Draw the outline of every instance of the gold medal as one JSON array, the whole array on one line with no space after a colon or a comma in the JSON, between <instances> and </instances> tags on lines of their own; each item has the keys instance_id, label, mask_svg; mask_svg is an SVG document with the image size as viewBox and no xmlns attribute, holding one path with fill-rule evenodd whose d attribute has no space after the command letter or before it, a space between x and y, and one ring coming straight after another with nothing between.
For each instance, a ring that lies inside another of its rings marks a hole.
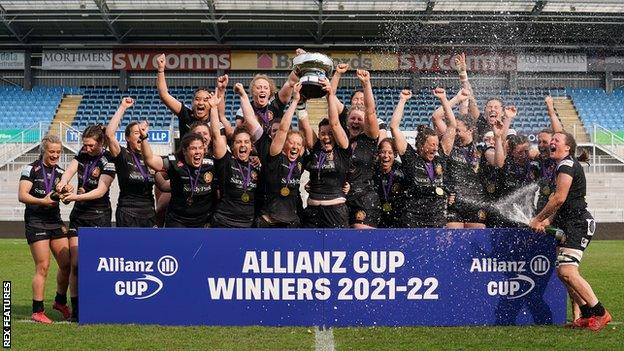
<instances>
[{"instance_id":1,"label":"gold medal","mask_svg":"<svg viewBox=\"0 0 624 351\"><path fill-rule=\"evenodd\" d=\"M283 197L287 197L290 193L290 189L287 187L285 186L280 189L280 193Z\"/></svg>"},{"instance_id":2,"label":"gold medal","mask_svg":"<svg viewBox=\"0 0 624 351\"><path fill-rule=\"evenodd\" d=\"M485 221L487 217L487 213L483 210L481 208L478 212L478 217L481 222Z\"/></svg>"},{"instance_id":3,"label":"gold medal","mask_svg":"<svg viewBox=\"0 0 624 351\"><path fill-rule=\"evenodd\" d=\"M390 212L392 209L391 203L387 202L382 205L382 210L385 212Z\"/></svg>"},{"instance_id":4,"label":"gold medal","mask_svg":"<svg viewBox=\"0 0 624 351\"><path fill-rule=\"evenodd\" d=\"M193 202L193 198L192 197L188 197L186 201L186 202L189 207L192 206Z\"/></svg>"},{"instance_id":5,"label":"gold medal","mask_svg":"<svg viewBox=\"0 0 624 351\"><path fill-rule=\"evenodd\" d=\"M444 193L443 189L440 187L436 187L435 191L437 195L442 196Z\"/></svg>"},{"instance_id":6,"label":"gold medal","mask_svg":"<svg viewBox=\"0 0 624 351\"><path fill-rule=\"evenodd\" d=\"M244 192L241 196L241 200L245 203L249 202L250 201L250 197L248 193L246 192Z\"/></svg>"},{"instance_id":7,"label":"gold medal","mask_svg":"<svg viewBox=\"0 0 624 351\"><path fill-rule=\"evenodd\" d=\"M542 194L545 196L549 196L551 192L550 186L548 185L544 185L546 186L542 187Z\"/></svg>"},{"instance_id":8,"label":"gold medal","mask_svg":"<svg viewBox=\"0 0 624 351\"><path fill-rule=\"evenodd\" d=\"M486 187L487 192L490 193L494 193L496 191L496 187L495 184L491 183L488 183Z\"/></svg>"}]
</instances>

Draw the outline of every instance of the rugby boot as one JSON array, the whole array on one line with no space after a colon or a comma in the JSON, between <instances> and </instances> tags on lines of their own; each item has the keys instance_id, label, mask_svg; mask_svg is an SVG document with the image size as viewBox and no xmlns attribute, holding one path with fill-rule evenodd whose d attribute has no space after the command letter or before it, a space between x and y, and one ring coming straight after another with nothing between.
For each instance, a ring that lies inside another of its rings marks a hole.
<instances>
[{"instance_id":1,"label":"rugby boot","mask_svg":"<svg viewBox=\"0 0 624 351\"><path fill-rule=\"evenodd\" d=\"M598 331L604 328L612 319L612 317L609 312L605 309L605 314L602 316L592 316L589 320L587 327L587 329L589 329L593 331Z\"/></svg>"},{"instance_id":2,"label":"rugby boot","mask_svg":"<svg viewBox=\"0 0 624 351\"><path fill-rule=\"evenodd\" d=\"M45 311L40 311L42 312L37 312L32 314L31 317L32 320L39 323L46 324L51 324L53 323L51 319L48 318L44 312Z\"/></svg>"},{"instance_id":3,"label":"rugby boot","mask_svg":"<svg viewBox=\"0 0 624 351\"><path fill-rule=\"evenodd\" d=\"M71 311L69 307L65 304L60 304L56 302L54 302L53 307L53 309L59 311L63 316L66 320L71 317Z\"/></svg>"}]
</instances>

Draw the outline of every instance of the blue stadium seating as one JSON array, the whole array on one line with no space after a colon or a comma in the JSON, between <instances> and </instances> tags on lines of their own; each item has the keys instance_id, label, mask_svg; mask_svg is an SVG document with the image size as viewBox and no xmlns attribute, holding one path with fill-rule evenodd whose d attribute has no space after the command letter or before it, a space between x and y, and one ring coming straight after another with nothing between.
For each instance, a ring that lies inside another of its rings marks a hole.
<instances>
[{"instance_id":1,"label":"blue stadium seating","mask_svg":"<svg viewBox=\"0 0 624 351\"><path fill-rule=\"evenodd\" d=\"M64 94L81 94L80 88L75 87L57 86L53 87L43 86L36 86L30 91L26 91L19 87L11 86L0 86L0 114L0 129L21 129L29 127L36 123L42 123L44 127L50 124L56 112L58 106Z\"/></svg>"},{"instance_id":2,"label":"blue stadium seating","mask_svg":"<svg viewBox=\"0 0 624 351\"><path fill-rule=\"evenodd\" d=\"M568 89L567 93L572 99L582 121L585 126L589 126L596 123L606 128L616 131L624 130L624 89L620 89L614 90L612 94L608 94L602 89Z\"/></svg>"}]
</instances>

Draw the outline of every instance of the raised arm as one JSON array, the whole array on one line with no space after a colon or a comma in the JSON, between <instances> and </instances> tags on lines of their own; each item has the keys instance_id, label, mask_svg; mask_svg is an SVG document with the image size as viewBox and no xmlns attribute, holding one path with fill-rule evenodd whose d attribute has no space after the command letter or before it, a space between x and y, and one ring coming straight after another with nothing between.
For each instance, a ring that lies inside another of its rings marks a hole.
<instances>
[{"instance_id":1,"label":"raised arm","mask_svg":"<svg viewBox=\"0 0 624 351\"><path fill-rule=\"evenodd\" d=\"M299 130L303 131L304 135L305 135L306 145L305 145L308 149L312 149L318 138L318 137L314 131L311 127L310 122L308 117L308 113L306 109L298 110L297 115L298 113L298 118Z\"/></svg>"},{"instance_id":2,"label":"raised arm","mask_svg":"<svg viewBox=\"0 0 624 351\"><path fill-rule=\"evenodd\" d=\"M439 136L443 136L446 131L447 126L445 120L445 111L442 105L438 107L434 111L432 115L432 122L434 129ZM465 99L463 95L467 94L461 88L456 95L452 98L449 101L451 108L452 108Z\"/></svg>"},{"instance_id":3,"label":"raised arm","mask_svg":"<svg viewBox=\"0 0 624 351\"><path fill-rule=\"evenodd\" d=\"M330 125L336 144L341 148L346 150L349 146L349 141L345 131L340 124L339 118L339 114L337 108L337 104L338 100L334 92L331 87L331 83L326 79L320 81L323 85L323 89L327 92L328 112Z\"/></svg>"},{"instance_id":4,"label":"raised arm","mask_svg":"<svg viewBox=\"0 0 624 351\"><path fill-rule=\"evenodd\" d=\"M281 153L285 143L288 132L290 129L292 121L292 118L297 108L297 105L300 99L301 83L296 83L293 90L292 97L289 107L283 116L280 122L279 128L276 132L274 137L271 143L270 150L270 155L275 156Z\"/></svg>"},{"instance_id":5,"label":"raised arm","mask_svg":"<svg viewBox=\"0 0 624 351\"><path fill-rule=\"evenodd\" d=\"M497 121L492 127L495 138L495 143L494 166L498 168L503 168L506 157L505 142L506 136L511 124L513 117L515 117L515 107L511 106L505 108L506 111L509 107L509 116L506 116L503 122Z\"/></svg>"},{"instance_id":6,"label":"raised arm","mask_svg":"<svg viewBox=\"0 0 624 351\"><path fill-rule=\"evenodd\" d=\"M217 159L222 159L226 153L227 149L227 142L225 137L221 135L219 125L218 107L219 101L217 96L212 96L209 101L210 109L210 128L212 140L213 152L213 156ZM243 91L244 93L244 88L240 85ZM235 84L239 85L240 83Z\"/></svg>"},{"instance_id":7,"label":"raised arm","mask_svg":"<svg viewBox=\"0 0 624 351\"><path fill-rule=\"evenodd\" d=\"M149 167L158 172L162 170L164 165L162 159L159 155L155 155L148 141L148 125L147 121L144 121L139 124L139 128L141 141L141 151L145 164Z\"/></svg>"},{"instance_id":8,"label":"raised arm","mask_svg":"<svg viewBox=\"0 0 624 351\"><path fill-rule=\"evenodd\" d=\"M126 110L134 105L134 100L129 97L124 97L121 102L117 110L109 122L106 128L106 135L108 143L109 151L113 157L117 157L121 151L121 147L115 136L117 130Z\"/></svg>"},{"instance_id":9,"label":"raised arm","mask_svg":"<svg viewBox=\"0 0 624 351\"><path fill-rule=\"evenodd\" d=\"M290 73L287 80L280 89L278 93L278 98L283 104L287 104L290 100L292 95L295 84L299 82L299 78L296 71L293 69ZM298 48L295 52L295 57L306 53L304 49Z\"/></svg>"},{"instance_id":10,"label":"raised arm","mask_svg":"<svg viewBox=\"0 0 624 351\"><path fill-rule=\"evenodd\" d=\"M243 114L245 123L250 133L254 136L256 140L261 136L263 131L261 126L256 116L246 91L241 83L236 83L234 87L235 93L239 95L240 99L240 104Z\"/></svg>"},{"instance_id":11,"label":"raised arm","mask_svg":"<svg viewBox=\"0 0 624 351\"><path fill-rule=\"evenodd\" d=\"M456 134L457 123L451 106L446 96L446 92L443 88L439 87L433 90L433 94L439 99L444 111L446 118L447 122L446 126L446 130L442 136L441 140L441 144L443 152L448 156L451 152L453 147Z\"/></svg>"},{"instance_id":12,"label":"raised arm","mask_svg":"<svg viewBox=\"0 0 624 351\"><path fill-rule=\"evenodd\" d=\"M548 95L545 99L545 103L547 108L547 112L551 123L551 129L552 129L554 133L561 132L563 131L563 127L560 121L554 108L554 101L552 97Z\"/></svg>"},{"instance_id":13,"label":"raised arm","mask_svg":"<svg viewBox=\"0 0 624 351\"><path fill-rule=\"evenodd\" d=\"M480 112L474 96L474 92L468 78L466 60L465 53L462 53L455 56L454 60L461 84L463 89L467 89L470 93L470 98L463 102L462 103L462 114L465 112L476 121L480 115Z\"/></svg>"},{"instance_id":14,"label":"raised arm","mask_svg":"<svg viewBox=\"0 0 624 351\"><path fill-rule=\"evenodd\" d=\"M379 135L379 126L377 121L377 117L375 101L372 89L372 85L370 79L370 75L369 71L357 69L357 75L362 85L364 93L365 116L364 125L364 131L369 138L377 139Z\"/></svg>"},{"instance_id":15,"label":"raised arm","mask_svg":"<svg viewBox=\"0 0 624 351\"><path fill-rule=\"evenodd\" d=\"M157 59L158 70L157 79L157 88L159 96L161 100L169 110L177 116L180 112L182 108L182 103L175 98L169 94L165 76L166 57L164 53L159 55Z\"/></svg>"},{"instance_id":16,"label":"raised arm","mask_svg":"<svg viewBox=\"0 0 624 351\"><path fill-rule=\"evenodd\" d=\"M346 73L349 68L349 65L345 63L341 63L336 66L336 67L335 71L331 79L331 86L334 93L337 93L339 86L340 81L342 76ZM341 112L345 107L343 103L339 101L338 106L338 111Z\"/></svg>"},{"instance_id":17,"label":"raised arm","mask_svg":"<svg viewBox=\"0 0 624 351\"><path fill-rule=\"evenodd\" d=\"M391 119L389 127L393 136L397 150L399 155L404 155L407 147L407 142L405 137L403 133L399 130L400 123L404 113L404 108L406 103L412 96L411 90L403 89L399 96L399 100L396 106Z\"/></svg>"},{"instance_id":18,"label":"raised arm","mask_svg":"<svg viewBox=\"0 0 624 351\"><path fill-rule=\"evenodd\" d=\"M227 74L217 77L217 87L216 91L217 97L221 99L218 106L219 120L223 126L227 138L230 138L233 134L234 129L232 127L230 123L227 119L225 115L225 107L227 86L229 81L229 78Z\"/></svg>"}]
</instances>

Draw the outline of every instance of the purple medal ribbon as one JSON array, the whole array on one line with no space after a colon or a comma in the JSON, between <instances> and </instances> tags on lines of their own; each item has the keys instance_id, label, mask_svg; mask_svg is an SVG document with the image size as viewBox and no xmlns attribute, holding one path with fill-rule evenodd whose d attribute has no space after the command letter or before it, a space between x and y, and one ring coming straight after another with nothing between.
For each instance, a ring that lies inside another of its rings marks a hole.
<instances>
[{"instance_id":1,"label":"purple medal ribbon","mask_svg":"<svg viewBox=\"0 0 624 351\"><path fill-rule=\"evenodd\" d=\"M240 171L243 178L243 191L246 192L250 183L251 177L251 164L248 162L246 169L246 173L244 172L239 161L237 161L237 165L239 170Z\"/></svg>"},{"instance_id":2,"label":"purple medal ribbon","mask_svg":"<svg viewBox=\"0 0 624 351\"><path fill-rule=\"evenodd\" d=\"M433 162L425 162L425 168L429 179L433 182L435 179L435 175L434 171Z\"/></svg>"},{"instance_id":3,"label":"purple medal ribbon","mask_svg":"<svg viewBox=\"0 0 624 351\"><path fill-rule=\"evenodd\" d=\"M257 116L263 121L263 126L265 129L269 127L269 123L268 110L268 105L264 107L256 108L254 104L253 108L256 115Z\"/></svg>"},{"instance_id":4,"label":"purple medal ribbon","mask_svg":"<svg viewBox=\"0 0 624 351\"><path fill-rule=\"evenodd\" d=\"M101 152L99 156L93 161L88 164L84 169L84 171L82 177L82 186L86 188L86 183L92 172L95 168L103 156L103 152Z\"/></svg>"},{"instance_id":5,"label":"purple medal ribbon","mask_svg":"<svg viewBox=\"0 0 624 351\"><path fill-rule=\"evenodd\" d=\"M390 201L389 197L390 193L393 183L394 175L394 171L391 170L389 174L387 182L385 186L383 186L383 190L384 196L385 201L388 202Z\"/></svg>"},{"instance_id":6,"label":"purple medal ribbon","mask_svg":"<svg viewBox=\"0 0 624 351\"><path fill-rule=\"evenodd\" d=\"M132 156L136 167L140 172L146 182L148 180L148 176L147 172L142 166L138 158L134 152L130 151L130 152Z\"/></svg>"},{"instance_id":7,"label":"purple medal ribbon","mask_svg":"<svg viewBox=\"0 0 624 351\"><path fill-rule=\"evenodd\" d=\"M294 161L290 161L289 166L288 165L289 171L286 180L286 185L287 187L292 177L292 174L294 169L297 162L296 160Z\"/></svg>"},{"instance_id":8,"label":"purple medal ribbon","mask_svg":"<svg viewBox=\"0 0 624 351\"><path fill-rule=\"evenodd\" d=\"M197 172L195 178L193 179L192 173L190 168L185 163L185 169L187 170L189 177L189 181L191 188L191 197L193 197L195 193L195 190L197 186L201 172L202 168L202 164L197 170Z\"/></svg>"},{"instance_id":9,"label":"purple medal ribbon","mask_svg":"<svg viewBox=\"0 0 624 351\"><path fill-rule=\"evenodd\" d=\"M321 150L317 160L318 176L319 180L320 178L321 172L323 164L324 164L328 154Z\"/></svg>"},{"instance_id":10,"label":"purple medal ribbon","mask_svg":"<svg viewBox=\"0 0 624 351\"><path fill-rule=\"evenodd\" d=\"M42 172L45 190L46 194L51 192L54 181L56 176L56 172L55 171L56 167L53 167L52 170L50 178L47 177L46 173L46 169L42 161L41 160L40 164L42 168Z\"/></svg>"}]
</instances>

